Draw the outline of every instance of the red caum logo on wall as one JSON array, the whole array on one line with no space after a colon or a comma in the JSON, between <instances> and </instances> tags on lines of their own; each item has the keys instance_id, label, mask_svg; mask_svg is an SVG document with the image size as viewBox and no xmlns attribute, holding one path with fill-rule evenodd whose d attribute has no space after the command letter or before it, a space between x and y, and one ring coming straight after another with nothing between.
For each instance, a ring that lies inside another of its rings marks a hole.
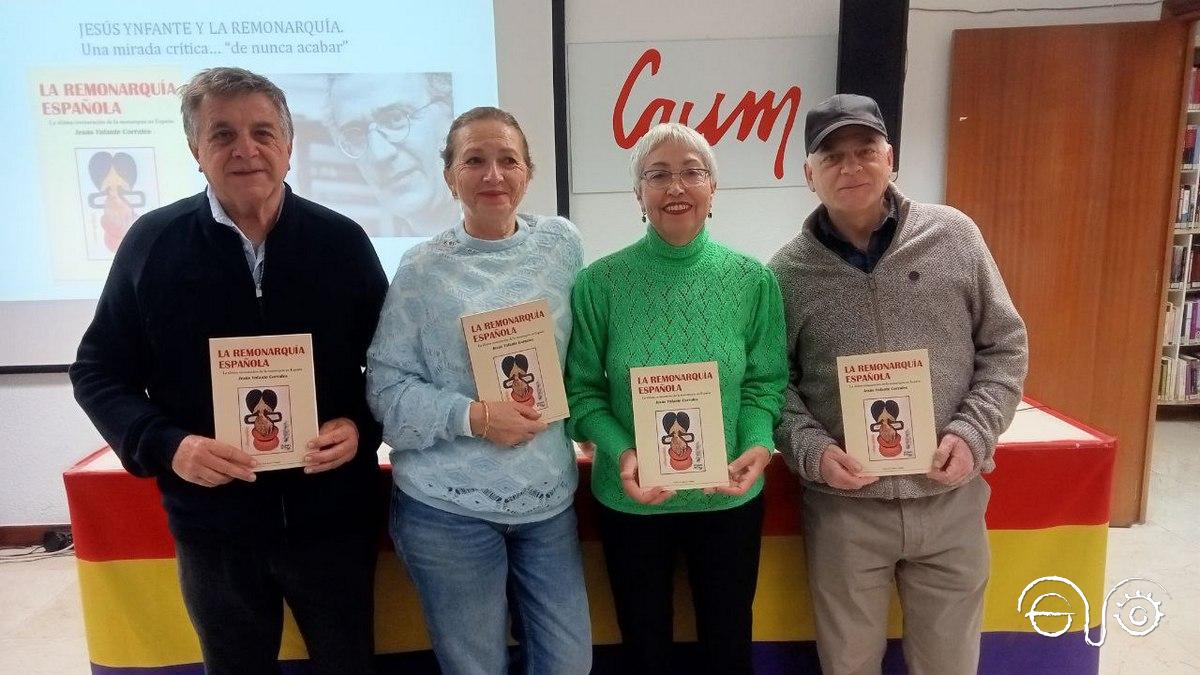
<instances>
[{"instance_id":1,"label":"red caum logo on wall","mask_svg":"<svg viewBox=\"0 0 1200 675\"><path fill-rule=\"evenodd\" d=\"M657 96L647 104L632 128L627 130L624 123L626 109L634 85L641 79L649 79L657 74L662 64L662 56L657 49L649 48L637 59L626 78L613 107L612 126L614 140L621 148L630 149L654 124L671 121L678 105L679 110L675 121L691 126L704 136L711 145L716 146L733 126L738 125L735 137L738 142L745 142L753 131L762 142L769 141L781 116L785 114L775 153L773 172L776 179L784 178L784 160L790 135L801 104L803 90L797 85L791 86L780 95L775 90L768 90L760 94L752 90L747 91L722 120L721 108L727 94L721 91L716 91L711 105L701 121L693 125L690 119L697 103L689 100L681 102ZM648 68L649 74L642 78Z\"/></svg>"}]
</instances>

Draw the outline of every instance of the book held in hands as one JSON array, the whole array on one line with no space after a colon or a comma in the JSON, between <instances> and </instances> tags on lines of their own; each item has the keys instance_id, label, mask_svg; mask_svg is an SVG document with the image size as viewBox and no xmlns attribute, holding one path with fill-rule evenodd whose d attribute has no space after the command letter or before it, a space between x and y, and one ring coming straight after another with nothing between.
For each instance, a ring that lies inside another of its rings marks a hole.
<instances>
[{"instance_id":1,"label":"book held in hands","mask_svg":"<svg viewBox=\"0 0 1200 675\"><path fill-rule=\"evenodd\" d=\"M214 338L209 340L215 435L216 440L239 448L257 461L256 471L302 467L307 443L318 435L318 424L311 334Z\"/></svg>"},{"instance_id":2,"label":"book held in hands","mask_svg":"<svg viewBox=\"0 0 1200 675\"><path fill-rule=\"evenodd\" d=\"M930 470L938 442L933 410L928 349L837 357L845 451L861 464L865 475L895 475L925 473Z\"/></svg>"},{"instance_id":3,"label":"book held in hands","mask_svg":"<svg viewBox=\"0 0 1200 675\"><path fill-rule=\"evenodd\" d=\"M546 298L504 308L465 316L461 318L479 401L505 401L527 406L541 412L541 421L552 422L569 417L569 411L555 336L555 323Z\"/></svg>"},{"instance_id":4,"label":"book held in hands","mask_svg":"<svg viewBox=\"0 0 1200 675\"><path fill-rule=\"evenodd\" d=\"M639 483L642 488L659 487L674 489L715 487L729 484L726 447L717 362L702 362L665 366L630 368L630 375Z\"/></svg>"}]
</instances>

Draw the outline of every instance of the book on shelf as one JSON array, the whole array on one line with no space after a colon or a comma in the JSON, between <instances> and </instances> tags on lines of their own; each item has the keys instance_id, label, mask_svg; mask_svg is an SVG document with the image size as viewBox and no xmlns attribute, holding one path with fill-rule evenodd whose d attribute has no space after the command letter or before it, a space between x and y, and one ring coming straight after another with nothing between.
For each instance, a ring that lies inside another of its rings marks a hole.
<instances>
[{"instance_id":1,"label":"book on shelf","mask_svg":"<svg viewBox=\"0 0 1200 675\"><path fill-rule=\"evenodd\" d=\"M1178 358L1162 357L1160 361L1160 375L1159 398L1170 401L1189 401L1200 400L1200 358L1189 354L1181 354Z\"/></svg>"},{"instance_id":2,"label":"book on shelf","mask_svg":"<svg viewBox=\"0 0 1200 675\"><path fill-rule=\"evenodd\" d=\"M895 475L925 473L930 470L938 443L937 430L934 421L928 349L906 351L842 356L836 359L844 435L844 450L861 464L865 475Z\"/></svg>"},{"instance_id":3,"label":"book on shelf","mask_svg":"<svg viewBox=\"0 0 1200 675\"><path fill-rule=\"evenodd\" d=\"M726 443L721 402L718 363L710 362L630 368L630 377L639 483L642 488L661 487L676 489L715 487L729 484Z\"/></svg>"},{"instance_id":4,"label":"book on shelf","mask_svg":"<svg viewBox=\"0 0 1200 675\"><path fill-rule=\"evenodd\" d=\"M1185 301L1181 305L1178 311L1179 315L1179 319L1174 331L1174 340L1180 343L1190 341L1195 333L1193 327L1194 317L1197 311L1196 301Z\"/></svg>"},{"instance_id":5,"label":"book on shelf","mask_svg":"<svg viewBox=\"0 0 1200 675\"><path fill-rule=\"evenodd\" d=\"M1164 316L1164 341L1168 343L1173 342L1176 333L1175 324L1175 304L1167 301Z\"/></svg>"},{"instance_id":6,"label":"book on shelf","mask_svg":"<svg viewBox=\"0 0 1200 675\"><path fill-rule=\"evenodd\" d=\"M303 467L308 442L319 434L311 334L288 335L211 338L209 342L215 439L240 449L258 462L255 471Z\"/></svg>"},{"instance_id":7,"label":"book on shelf","mask_svg":"<svg viewBox=\"0 0 1200 675\"><path fill-rule=\"evenodd\" d=\"M1182 400L1186 399L1186 386L1185 386L1187 370L1186 363L1181 357L1175 360L1175 367L1173 371L1173 388L1171 398L1175 400Z\"/></svg>"},{"instance_id":8,"label":"book on shelf","mask_svg":"<svg viewBox=\"0 0 1200 675\"><path fill-rule=\"evenodd\" d=\"M1179 398L1187 400L1194 400L1200 397L1200 388L1198 388L1200 373L1200 359L1194 356L1185 354L1179 355L1179 370L1182 374L1181 381L1179 387Z\"/></svg>"},{"instance_id":9,"label":"book on shelf","mask_svg":"<svg viewBox=\"0 0 1200 675\"><path fill-rule=\"evenodd\" d=\"M1193 246L1190 252L1190 266L1189 281L1193 284L1200 283L1200 246L1193 245Z\"/></svg>"},{"instance_id":10,"label":"book on shelf","mask_svg":"<svg viewBox=\"0 0 1200 675\"><path fill-rule=\"evenodd\" d=\"M511 402L529 407L541 413L540 421L549 422L565 419L569 413L555 333L555 322L545 298L503 308L461 317L462 324L479 400Z\"/></svg>"},{"instance_id":11,"label":"book on shelf","mask_svg":"<svg viewBox=\"0 0 1200 675\"><path fill-rule=\"evenodd\" d=\"M1196 150L1198 125L1194 124L1188 124L1185 131L1182 155L1182 164L1189 165L1196 163Z\"/></svg>"},{"instance_id":12,"label":"book on shelf","mask_svg":"<svg viewBox=\"0 0 1200 675\"><path fill-rule=\"evenodd\" d=\"M1172 251L1171 266L1170 283L1174 284L1178 284L1183 281L1184 263L1184 256L1186 251L1186 247L1182 245L1172 245Z\"/></svg>"}]
</instances>

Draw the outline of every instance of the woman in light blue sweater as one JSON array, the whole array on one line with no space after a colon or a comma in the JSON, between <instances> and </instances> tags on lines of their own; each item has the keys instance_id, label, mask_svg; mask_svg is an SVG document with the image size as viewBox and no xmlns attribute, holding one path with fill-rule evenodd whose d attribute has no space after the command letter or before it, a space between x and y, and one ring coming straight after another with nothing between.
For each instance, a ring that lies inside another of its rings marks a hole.
<instances>
[{"instance_id":1,"label":"woman in light blue sweater","mask_svg":"<svg viewBox=\"0 0 1200 675\"><path fill-rule=\"evenodd\" d=\"M590 626L572 498L578 480L574 452L561 421L546 425L535 408L512 401L478 401L460 317L546 297L554 319L561 362L571 333L570 288L582 264L581 242L573 224L562 218L516 214L533 168L523 132L510 114L495 108L476 108L461 115L451 126L443 156L447 184L464 209L463 223L411 249L402 259L387 297L367 360L368 401L390 447L395 487L390 528L397 550L420 593L433 647L442 669L447 675L507 673L508 594L512 596L514 633L520 639L526 673L588 673L591 663Z\"/></svg>"}]
</instances>

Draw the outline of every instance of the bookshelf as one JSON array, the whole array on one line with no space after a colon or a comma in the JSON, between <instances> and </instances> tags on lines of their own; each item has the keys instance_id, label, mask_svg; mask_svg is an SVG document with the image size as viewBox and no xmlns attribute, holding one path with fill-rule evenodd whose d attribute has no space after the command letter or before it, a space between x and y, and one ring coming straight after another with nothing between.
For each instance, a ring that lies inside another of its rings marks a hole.
<instances>
[{"instance_id":1,"label":"bookshelf","mask_svg":"<svg viewBox=\"0 0 1200 675\"><path fill-rule=\"evenodd\" d=\"M1184 120L1178 177L1178 197L1173 209L1173 223L1167 267L1161 356L1159 366L1157 400L1159 406L1185 406L1200 405L1200 214L1197 209L1200 186L1200 65L1200 43L1194 26L1191 35L1192 68L1184 70L1186 79Z\"/></svg>"}]
</instances>

